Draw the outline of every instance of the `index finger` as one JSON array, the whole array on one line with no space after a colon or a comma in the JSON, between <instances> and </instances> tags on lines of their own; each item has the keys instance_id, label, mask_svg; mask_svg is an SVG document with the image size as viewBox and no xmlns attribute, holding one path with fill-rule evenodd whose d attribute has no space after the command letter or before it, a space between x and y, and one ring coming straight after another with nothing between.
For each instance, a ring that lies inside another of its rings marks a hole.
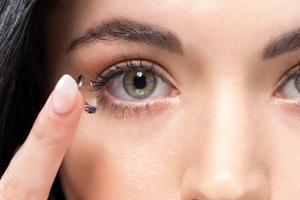
<instances>
[{"instance_id":1,"label":"index finger","mask_svg":"<svg viewBox=\"0 0 300 200\"><path fill-rule=\"evenodd\" d=\"M75 132L76 132L77 126L82 110L82 99L80 94L78 91L76 82L68 75L64 75L57 84L54 90L48 99L44 107L38 116L28 137L24 143L15 155L1 179L0 184L0 199L45 199L48 197L50 189L67 148L71 142Z\"/></svg>"}]
</instances>

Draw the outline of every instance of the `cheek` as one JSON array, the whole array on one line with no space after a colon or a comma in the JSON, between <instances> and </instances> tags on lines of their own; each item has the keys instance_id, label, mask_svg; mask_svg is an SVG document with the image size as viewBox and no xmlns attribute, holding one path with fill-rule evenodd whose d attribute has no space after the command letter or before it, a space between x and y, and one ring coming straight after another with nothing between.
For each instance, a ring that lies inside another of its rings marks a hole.
<instances>
[{"instance_id":1,"label":"cheek","mask_svg":"<svg viewBox=\"0 0 300 200\"><path fill-rule=\"evenodd\" d=\"M114 119L100 120L97 118L93 119L88 115L83 115L76 137L65 157L63 164L63 173L67 181L67 187L73 188L71 193L78 193L77 196L81 196L85 199L146 199L172 199L177 193L182 175L185 161L184 153L182 134L176 134L180 128L176 126L176 121L175 117L170 117L171 113L166 112L149 123L141 122L138 126L131 123L124 126L123 122L117 123ZM167 122L167 119L172 119L173 123ZM164 126L161 124L168 124Z\"/></svg>"},{"instance_id":2,"label":"cheek","mask_svg":"<svg viewBox=\"0 0 300 200\"><path fill-rule=\"evenodd\" d=\"M271 193L274 199L298 199L295 197L299 197L300 193L299 187L300 183L300 158L299 154L300 150L300 129L299 120L300 112L292 106L280 105L269 107L269 110L265 110L264 115L265 120L262 129L266 131L262 131L259 133L265 136L259 136L264 138L264 144L259 145L264 148L259 150L264 154L268 154L267 159L268 157L267 165L269 169L268 174L269 183L271 188Z\"/></svg>"}]
</instances>

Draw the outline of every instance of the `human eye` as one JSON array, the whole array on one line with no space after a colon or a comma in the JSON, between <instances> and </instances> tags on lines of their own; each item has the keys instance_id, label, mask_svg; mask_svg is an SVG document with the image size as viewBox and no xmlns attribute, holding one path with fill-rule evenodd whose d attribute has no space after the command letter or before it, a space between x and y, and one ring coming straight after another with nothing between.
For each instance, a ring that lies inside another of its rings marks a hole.
<instances>
[{"instance_id":1,"label":"human eye","mask_svg":"<svg viewBox=\"0 0 300 200\"><path fill-rule=\"evenodd\" d=\"M132 59L130 60L122 61L109 67L105 71L98 74L91 80L92 90L96 95L95 96L97 104L97 110L101 109L107 109L112 114L123 117L122 118L149 112L158 109L162 109L166 106L178 101L179 91L166 71L158 64L152 61L139 59Z\"/></svg>"},{"instance_id":2,"label":"human eye","mask_svg":"<svg viewBox=\"0 0 300 200\"><path fill-rule=\"evenodd\" d=\"M275 91L275 95L278 97L285 99L294 100L293 103L298 102L299 106L300 100L300 63L296 65L293 68L283 75L283 76L280 82L279 83L278 89Z\"/></svg>"}]
</instances>

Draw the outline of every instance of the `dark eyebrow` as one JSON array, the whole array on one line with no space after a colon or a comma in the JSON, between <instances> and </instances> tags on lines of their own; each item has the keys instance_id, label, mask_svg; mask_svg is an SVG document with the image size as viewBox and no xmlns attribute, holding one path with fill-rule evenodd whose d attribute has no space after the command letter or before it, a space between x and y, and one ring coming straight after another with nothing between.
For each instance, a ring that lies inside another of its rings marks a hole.
<instances>
[{"instance_id":1,"label":"dark eyebrow","mask_svg":"<svg viewBox=\"0 0 300 200\"><path fill-rule=\"evenodd\" d=\"M271 40L267 46L265 48L263 54L263 59L265 60L273 58L283 54L286 53L300 49L300 28L299 28L285 34L281 36L276 39Z\"/></svg>"},{"instance_id":2,"label":"dark eyebrow","mask_svg":"<svg viewBox=\"0 0 300 200\"><path fill-rule=\"evenodd\" d=\"M98 25L90 28L86 31L84 35L72 41L67 51L71 51L73 49L78 47L96 42L103 41L123 40L127 41L144 43L148 45L164 49L170 52L179 54L183 54L182 45L178 38L175 34L167 30L150 25L149 24L139 23L135 21L122 18L114 19L107 20Z\"/></svg>"}]
</instances>

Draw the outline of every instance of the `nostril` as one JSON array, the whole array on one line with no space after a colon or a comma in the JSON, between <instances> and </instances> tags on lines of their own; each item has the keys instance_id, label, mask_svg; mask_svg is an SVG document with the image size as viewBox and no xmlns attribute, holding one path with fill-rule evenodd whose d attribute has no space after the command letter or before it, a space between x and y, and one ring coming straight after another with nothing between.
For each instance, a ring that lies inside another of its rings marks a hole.
<instances>
[{"instance_id":1,"label":"nostril","mask_svg":"<svg viewBox=\"0 0 300 200\"><path fill-rule=\"evenodd\" d=\"M200 192L205 198L206 199L217 199L236 200L240 200L242 196L246 196L246 193L249 193L244 185L246 181L242 183L237 180L233 180L235 179L226 175L224 175L224 176L216 178L216 179L211 181L207 181L205 185L205 182L201 188L200 186Z\"/></svg>"},{"instance_id":2,"label":"nostril","mask_svg":"<svg viewBox=\"0 0 300 200\"><path fill-rule=\"evenodd\" d=\"M188 177L184 180L182 190L182 200L245 200L269 200L269 192L268 188L267 179L263 178L262 176L258 176L258 174L249 174L249 176L234 176L238 174L222 172L224 173L207 174L202 176L196 175Z\"/></svg>"}]
</instances>

